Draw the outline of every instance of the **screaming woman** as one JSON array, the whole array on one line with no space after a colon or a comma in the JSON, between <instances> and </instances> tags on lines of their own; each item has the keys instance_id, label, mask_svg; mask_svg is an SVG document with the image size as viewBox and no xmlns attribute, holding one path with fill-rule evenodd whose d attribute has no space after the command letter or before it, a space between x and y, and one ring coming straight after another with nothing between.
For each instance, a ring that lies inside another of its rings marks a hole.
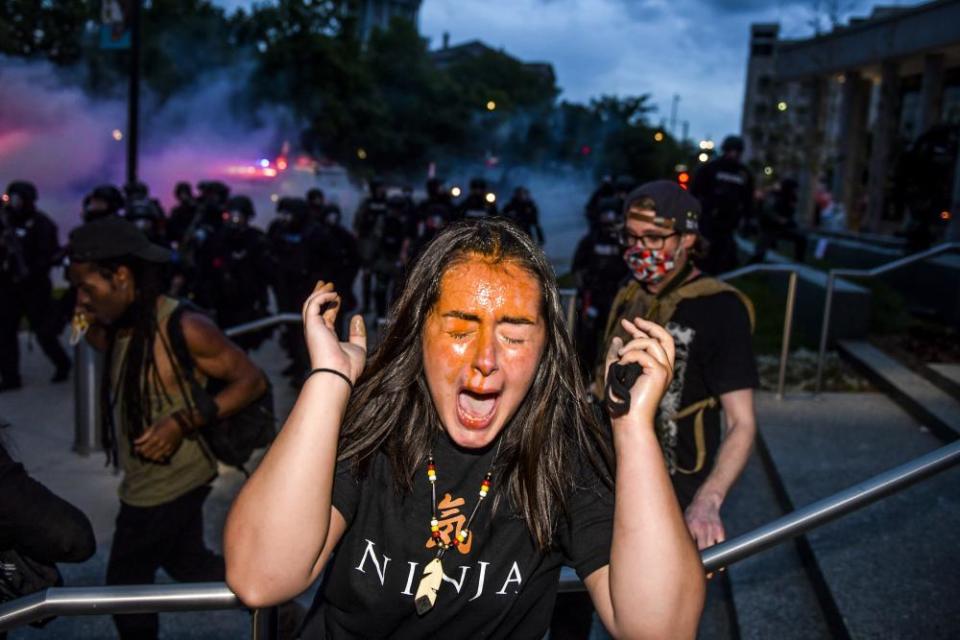
<instances>
[{"instance_id":1,"label":"screaming woman","mask_svg":"<svg viewBox=\"0 0 960 640\"><path fill-rule=\"evenodd\" d=\"M321 281L303 305L304 328L312 369L283 428L232 507L224 533L228 585L250 607L266 607L298 596L323 574L323 582L302 635L306 638L542 638L549 625L562 564L576 569L605 627L616 638L693 638L696 632L704 594L704 571L676 501L653 425L655 410L673 375L674 344L664 328L641 319L622 322L630 341L614 340L606 365L638 363L643 372L629 390L629 404L607 433L589 405L562 313L553 271L542 251L522 231L503 220L483 219L450 225L429 244L411 270L377 349L367 358L365 327L359 315L350 321L348 342L340 342L334 330L340 295Z\"/></svg>"}]
</instances>

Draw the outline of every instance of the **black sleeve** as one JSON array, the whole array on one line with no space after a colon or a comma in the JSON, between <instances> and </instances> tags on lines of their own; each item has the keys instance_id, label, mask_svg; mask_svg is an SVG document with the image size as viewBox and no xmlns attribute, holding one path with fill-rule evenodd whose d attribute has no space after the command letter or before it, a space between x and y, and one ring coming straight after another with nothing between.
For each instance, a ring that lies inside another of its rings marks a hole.
<instances>
[{"instance_id":1,"label":"black sleeve","mask_svg":"<svg viewBox=\"0 0 960 640\"><path fill-rule=\"evenodd\" d=\"M752 347L752 337L749 317L746 307L735 293L722 293L711 297L710 317L720 320L711 324L715 333L709 342L712 347L706 358L704 369L704 378L708 391L713 395L718 396L728 392L744 389L751 389L759 386L759 379Z\"/></svg>"},{"instance_id":2,"label":"black sleeve","mask_svg":"<svg viewBox=\"0 0 960 640\"><path fill-rule=\"evenodd\" d=\"M564 557L564 563L574 568L582 581L595 571L609 564L614 510L614 498L612 490L604 485L595 473L581 471L577 489L572 493L567 506L567 512L562 519L558 529L557 542Z\"/></svg>"},{"instance_id":3,"label":"black sleeve","mask_svg":"<svg viewBox=\"0 0 960 640\"><path fill-rule=\"evenodd\" d=\"M21 464L14 463L0 446L0 548L13 548L38 561L49 563L60 562L81 562L91 557L95 551L95 541L92 527L87 517L78 509L53 493L26 473Z\"/></svg>"},{"instance_id":4,"label":"black sleeve","mask_svg":"<svg viewBox=\"0 0 960 640\"><path fill-rule=\"evenodd\" d=\"M360 498L360 486L358 478L353 474L349 461L337 461L332 496L332 504L342 515L349 525L354 519Z\"/></svg>"}]
</instances>

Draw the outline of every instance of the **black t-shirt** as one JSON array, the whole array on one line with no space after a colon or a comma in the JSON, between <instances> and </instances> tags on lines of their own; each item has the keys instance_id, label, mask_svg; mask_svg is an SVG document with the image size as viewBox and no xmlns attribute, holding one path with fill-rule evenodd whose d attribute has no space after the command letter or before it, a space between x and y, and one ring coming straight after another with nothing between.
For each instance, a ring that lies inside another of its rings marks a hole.
<instances>
[{"instance_id":1,"label":"black t-shirt","mask_svg":"<svg viewBox=\"0 0 960 640\"><path fill-rule=\"evenodd\" d=\"M697 452L695 432L695 414L676 420L668 420L665 415L678 412L701 400L738 390L758 387L759 381L752 346L750 321L746 307L734 292L723 293L681 300L666 327L675 340L676 350L674 379L661 401L661 409L657 419L658 434L681 506L686 507L711 470L721 439L721 406L705 409L703 419L707 461L697 473L683 473L696 468Z\"/></svg>"},{"instance_id":2,"label":"black t-shirt","mask_svg":"<svg viewBox=\"0 0 960 640\"><path fill-rule=\"evenodd\" d=\"M342 464L338 467L332 501L349 525L325 572L324 581L302 638L423 638L427 637L542 638L549 625L562 564L574 567L582 579L609 563L614 498L593 473L581 472L578 488L568 500L568 512L557 526L552 549L546 553L539 551L523 520L511 510L504 494L494 515L492 507L497 493L504 490L496 481L474 519L468 544L447 550L443 558L444 577L433 609L420 617L415 611L414 598L424 566L437 555L430 536L431 493L425 467L415 475L413 494L402 496L396 490L389 461L379 454L372 463L368 475L359 483ZM437 511L442 533L446 540L462 527L477 501L480 484L495 454L493 448L480 452L459 449L442 435L435 446L434 457L437 470Z\"/></svg>"}]
</instances>

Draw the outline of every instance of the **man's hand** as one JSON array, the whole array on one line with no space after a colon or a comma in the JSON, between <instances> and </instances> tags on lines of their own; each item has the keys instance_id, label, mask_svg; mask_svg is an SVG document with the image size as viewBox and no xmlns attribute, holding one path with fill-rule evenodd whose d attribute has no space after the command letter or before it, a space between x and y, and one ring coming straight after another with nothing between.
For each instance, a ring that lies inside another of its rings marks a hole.
<instances>
[{"instance_id":1,"label":"man's hand","mask_svg":"<svg viewBox=\"0 0 960 640\"><path fill-rule=\"evenodd\" d=\"M136 453L149 460L156 462L163 462L167 460L176 452L183 440L183 431L173 416L168 416L148 428L134 441L134 445Z\"/></svg>"},{"instance_id":2,"label":"man's hand","mask_svg":"<svg viewBox=\"0 0 960 640\"><path fill-rule=\"evenodd\" d=\"M687 526L700 551L707 548L725 541L725 531L719 513L720 505L718 500L698 494L687 508L684 515ZM711 578L712 573L706 577Z\"/></svg>"}]
</instances>

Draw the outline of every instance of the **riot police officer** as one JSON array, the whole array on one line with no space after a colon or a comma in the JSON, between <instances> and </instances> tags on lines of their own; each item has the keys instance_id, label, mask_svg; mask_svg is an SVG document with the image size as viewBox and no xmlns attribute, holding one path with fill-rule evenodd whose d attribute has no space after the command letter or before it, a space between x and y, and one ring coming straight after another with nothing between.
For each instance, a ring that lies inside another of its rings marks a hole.
<instances>
[{"instance_id":1,"label":"riot police officer","mask_svg":"<svg viewBox=\"0 0 960 640\"><path fill-rule=\"evenodd\" d=\"M543 230L540 224L538 209L529 192L524 186L517 186L512 198L503 209L503 215L514 222L530 236L536 240L539 245L543 245L545 241Z\"/></svg>"},{"instance_id":2,"label":"riot police officer","mask_svg":"<svg viewBox=\"0 0 960 640\"><path fill-rule=\"evenodd\" d=\"M386 212L382 217L380 229L377 235L378 243L375 256L371 264L374 281L374 298L377 317L386 317L389 304L400 287L404 268L412 239L411 215L406 198L401 195L388 197Z\"/></svg>"},{"instance_id":3,"label":"riot police officer","mask_svg":"<svg viewBox=\"0 0 960 640\"><path fill-rule=\"evenodd\" d=\"M312 188L307 191L305 198L307 202L309 211L309 215L312 222L318 225L322 225L326 209L326 200L324 191L318 188Z\"/></svg>"},{"instance_id":4,"label":"riot police officer","mask_svg":"<svg viewBox=\"0 0 960 640\"><path fill-rule=\"evenodd\" d=\"M573 260L572 268L578 291L578 305L579 311L575 328L576 345L585 377L589 380L593 374L592 367L597 359L605 323L615 296L623 280L629 273L623 258L620 243L620 234L622 226L622 199L610 197L600 200L595 205L597 226L579 241Z\"/></svg>"},{"instance_id":5,"label":"riot police officer","mask_svg":"<svg viewBox=\"0 0 960 640\"><path fill-rule=\"evenodd\" d=\"M268 290L271 275L275 269L266 235L249 224L255 213L253 202L245 195L236 195L227 202L224 221L211 240L210 298L217 323L221 328L227 328L268 316L269 299ZM256 348L272 333L267 330L238 336L232 339L244 349Z\"/></svg>"},{"instance_id":6,"label":"riot police officer","mask_svg":"<svg viewBox=\"0 0 960 640\"><path fill-rule=\"evenodd\" d=\"M326 256L322 279L333 282L335 290L341 295L341 307L337 317L343 322L350 318L352 311L358 306L354 291L354 282L360 267L360 259L356 236L341 224L342 214L339 206L335 204L328 204L323 215L323 222L327 238L328 252Z\"/></svg>"},{"instance_id":7,"label":"riot police officer","mask_svg":"<svg viewBox=\"0 0 960 640\"><path fill-rule=\"evenodd\" d=\"M709 243L708 252L700 267L706 273L714 275L735 269L738 265L737 248L734 235L742 220L750 218L752 214L754 191L753 176L740 159L744 149L743 140L736 136L729 136L722 141L720 157L704 165L694 177L690 190L692 194L700 200L702 211L700 222L701 233Z\"/></svg>"},{"instance_id":8,"label":"riot police officer","mask_svg":"<svg viewBox=\"0 0 960 640\"><path fill-rule=\"evenodd\" d=\"M354 217L354 232L357 239L360 258L363 271L361 284L362 290L362 313L367 313L371 307L372 284L373 272L372 268L378 248L383 218L386 214L387 205L386 200L386 188L381 179L372 179L369 184L369 195L359 206Z\"/></svg>"},{"instance_id":9,"label":"riot police officer","mask_svg":"<svg viewBox=\"0 0 960 640\"><path fill-rule=\"evenodd\" d=\"M272 251L277 261L276 277L273 282L278 308L280 312L300 312L303 303L322 274L322 264L327 253L326 235L320 227L310 222L308 204L303 198L283 197L277 203L277 216L268 233ZM308 369L309 363L301 329L287 329L283 341L292 359L292 364L285 371L297 383Z\"/></svg>"},{"instance_id":10,"label":"riot police officer","mask_svg":"<svg viewBox=\"0 0 960 640\"><path fill-rule=\"evenodd\" d=\"M197 205L189 182L177 182L173 193L177 204L171 209L166 228L167 243L173 246L179 246L183 243L184 235L192 223L197 210Z\"/></svg>"},{"instance_id":11,"label":"riot police officer","mask_svg":"<svg viewBox=\"0 0 960 640\"><path fill-rule=\"evenodd\" d=\"M95 187L84 199L82 217L84 224L101 218L120 214L124 207L124 197L120 190L113 185L106 184Z\"/></svg>"},{"instance_id":12,"label":"riot police officer","mask_svg":"<svg viewBox=\"0 0 960 640\"><path fill-rule=\"evenodd\" d=\"M0 213L0 298L3 302L0 306L0 391L20 388L22 384L19 367L19 346L18 333L22 317L26 316L42 350L55 367L53 382L65 381L69 375L71 363L57 336L58 324L52 298L52 285L49 273L59 251L57 227L48 216L36 208L37 189L31 182L15 181L6 188Z\"/></svg>"},{"instance_id":13,"label":"riot police officer","mask_svg":"<svg viewBox=\"0 0 960 640\"><path fill-rule=\"evenodd\" d=\"M467 196L457 209L457 219L488 217L498 215L495 194L489 191L487 181L481 177L472 178L469 184L469 191Z\"/></svg>"},{"instance_id":14,"label":"riot police officer","mask_svg":"<svg viewBox=\"0 0 960 640\"><path fill-rule=\"evenodd\" d=\"M148 239L155 244L166 245L166 222L161 205L156 199L150 198L147 186L142 181L126 186L127 194L125 208L125 217L147 235Z\"/></svg>"}]
</instances>

